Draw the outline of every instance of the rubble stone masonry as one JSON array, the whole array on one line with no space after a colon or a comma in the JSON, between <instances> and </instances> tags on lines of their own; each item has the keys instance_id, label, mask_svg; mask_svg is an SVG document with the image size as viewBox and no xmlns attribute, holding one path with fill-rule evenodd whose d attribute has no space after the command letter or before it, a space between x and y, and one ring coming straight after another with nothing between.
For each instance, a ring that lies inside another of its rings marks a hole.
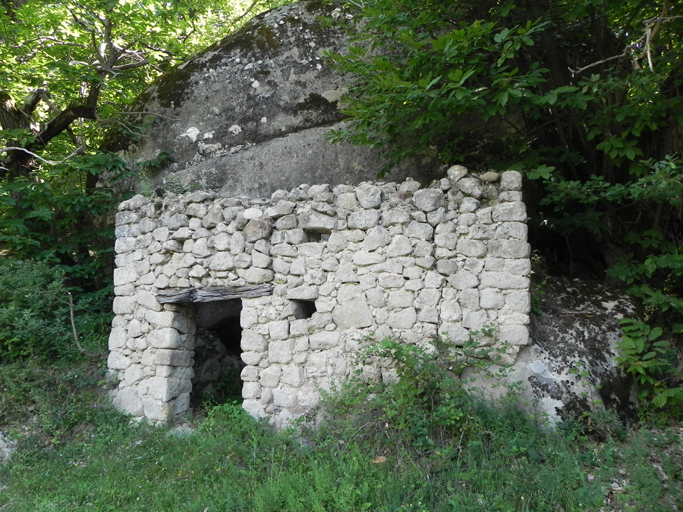
<instances>
[{"instance_id":1,"label":"rubble stone masonry","mask_svg":"<svg viewBox=\"0 0 683 512\"><path fill-rule=\"evenodd\" d=\"M368 334L380 339L391 336L415 345L443 333L456 345L467 340L472 332L491 325L496 335L481 342L512 347L505 356L512 362L519 347L529 344L530 258L521 174L513 171L475 175L458 165L427 189L411 179L402 183L363 183L357 186L302 185L291 191L277 191L268 199L221 197L205 190L153 199L139 195L121 204L116 219L115 317L109 341L109 371L120 383L113 393L116 406L134 416L161 423L189 410L196 328L194 304L159 302L159 294L175 290L231 288L262 284L263 296L241 298L242 394L246 411L280 425L314 408L320 391L349 375L353 357ZM376 378L390 377L392 368L376 368Z\"/></svg>"}]
</instances>

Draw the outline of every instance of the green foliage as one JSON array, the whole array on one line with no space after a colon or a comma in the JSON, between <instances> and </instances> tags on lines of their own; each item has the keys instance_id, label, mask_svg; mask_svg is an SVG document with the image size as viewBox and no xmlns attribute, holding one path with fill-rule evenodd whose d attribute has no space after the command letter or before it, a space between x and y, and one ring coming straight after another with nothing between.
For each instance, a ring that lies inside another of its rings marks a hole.
<instances>
[{"instance_id":1,"label":"green foliage","mask_svg":"<svg viewBox=\"0 0 683 512\"><path fill-rule=\"evenodd\" d=\"M334 133L335 140L386 147L393 163L436 147L445 163L464 161L469 165L527 169L539 178L552 176L583 180L604 163L605 178L618 171L638 170L637 157L663 158L662 146L652 145L652 135L669 133L670 125L682 122L683 99L676 91L683 79L677 71L682 52L680 41L683 25L674 6L637 2L611 3L600 8L593 2L569 3L552 0L545 2L475 2L468 0L423 2L416 0L398 3L387 0L369 0L362 3L346 2L343 7L361 21L348 54L330 56L338 67L356 77L343 108L352 121L350 128ZM649 35L657 39L643 42L642 19L652 27L658 17L667 18ZM624 65L630 56L634 66Z\"/></svg>"},{"instance_id":2,"label":"green foliage","mask_svg":"<svg viewBox=\"0 0 683 512\"><path fill-rule=\"evenodd\" d=\"M638 398L646 406L650 404L660 408L667 405L679 411L683 406L683 387L667 387L667 381L672 380L679 384L681 376L675 365L675 357L670 341L662 339L663 331L660 327L652 328L644 322L631 319L622 319L620 323L623 335L618 345L620 354L615 361L628 373L633 375L638 385Z\"/></svg>"},{"instance_id":3,"label":"green foliage","mask_svg":"<svg viewBox=\"0 0 683 512\"><path fill-rule=\"evenodd\" d=\"M387 438L395 442L406 443L422 450L433 450L439 445L438 440L463 434L470 424L470 416L467 412L471 399L466 386L474 378L462 379L463 373L467 370L476 375L484 374L491 378L504 376L507 369L503 364L495 373L490 370L501 360L495 348L481 346L475 339L480 333L473 333L472 338L462 346L455 346L439 336L426 346L409 345L399 340L387 339L377 342L371 339L364 340L368 345L359 356L358 367L352 380L344 386L345 390L332 408L344 410L351 414L360 414L373 417L373 423L380 425ZM396 378L370 379L364 378L365 371L378 365L396 371ZM490 337L494 334L487 330L482 336Z\"/></svg>"},{"instance_id":4,"label":"green foliage","mask_svg":"<svg viewBox=\"0 0 683 512\"><path fill-rule=\"evenodd\" d=\"M678 482L683 475L683 455L678 448L681 442L679 429L635 432L623 443L610 439L596 446L572 430L550 431L541 427L512 403L495 406L473 398L458 401L466 418L456 436L443 436L435 449L426 450L392 436L361 407L350 415L343 408L329 411L332 422L320 421L316 428L275 433L264 421L253 420L236 402L212 408L196 428L155 427L131 421L110 408L103 398L102 371L91 365L11 365L0 366L0 429L19 441L19 450L0 469L0 507L17 512L44 510L160 512L231 511L317 511L428 512L500 510L544 512L597 510L607 504L627 510L667 510L683 496ZM370 402L376 389L358 387L357 403ZM416 408L424 405L417 396Z\"/></svg>"},{"instance_id":5,"label":"green foliage","mask_svg":"<svg viewBox=\"0 0 683 512\"><path fill-rule=\"evenodd\" d=\"M78 356L70 320L69 289L66 285L64 272L58 268L43 262L14 260L4 260L0 265L0 363L26 359L49 360L56 358L74 358ZM109 293L79 295L74 309L77 319L76 325L81 339L79 340L86 349L101 349L111 322Z\"/></svg>"},{"instance_id":6,"label":"green foliage","mask_svg":"<svg viewBox=\"0 0 683 512\"><path fill-rule=\"evenodd\" d=\"M140 129L132 124L136 114L125 111L154 79L244 23L249 15L276 5L277 1L224 0L210 4L194 0L157 1L86 0L77 2L24 0L0 2L0 174L0 251L17 258L43 260L64 267L71 284L98 290L107 284L103 277L111 266L112 229L105 220L121 200L122 181L133 173L118 156L99 151L106 130L120 130L134 137ZM161 155L148 166L158 164L165 155ZM120 186L114 191L112 178Z\"/></svg>"},{"instance_id":7,"label":"green foliage","mask_svg":"<svg viewBox=\"0 0 683 512\"><path fill-rule=\"evenodd\" d=\"M12 181L0 181L0 246L7 254L19 259L33 259L47 262L62 269L71 283L100 288L106 283L104 270L111 267L113 256L113 245L114 231L109 216L122 198L116 194L113 188L104 186L88 189L85 184L89 177L108 172L112 178L121 179L124 175L125 163L115 155L97 154L79 157L66 164L56 166L45 172L35 172L25 177L18 177Z\"/></svg>"}]
</instances>

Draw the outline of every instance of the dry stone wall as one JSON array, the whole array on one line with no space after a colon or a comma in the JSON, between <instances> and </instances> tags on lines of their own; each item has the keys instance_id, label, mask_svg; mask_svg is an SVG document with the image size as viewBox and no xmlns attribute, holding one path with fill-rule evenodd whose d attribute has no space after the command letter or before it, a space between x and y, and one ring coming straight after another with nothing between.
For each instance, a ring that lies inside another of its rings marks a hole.
<instances>
[{"instance_id":1,"label":"dry stone wall","mask_svg":"<svg viewBox=\"0 0 683 512\"><path fill-rule=\"evenodd\" d=\"M290 191L278 191L263 200L219 196L201 191L153 199L138 195L120 205L116 220L115 316L109 342L109 370L119 383L113 395L116 405L131 415L159 422L188 411L192 384L196 328L194 304L159 303L159 295L174 289L196 290L263 285L263 296L241 298L242 391L244 408L254 416L268 416L278 425L307 412L317 404L320 390L349 375L351 362L365 335L393 336L409 343L421 343L443 332L456 345L486 325L494 328L495 337L481 339L483 343L512 346L506 357L512 362L519 348L528 344L530 252L519 172L474 174L454 165L443 179L426 188L411 179L401 183L363 183L357 186L302 185ZM390 378L391 368L376 368L376 378Z\"/></svg>"}]
</instances>

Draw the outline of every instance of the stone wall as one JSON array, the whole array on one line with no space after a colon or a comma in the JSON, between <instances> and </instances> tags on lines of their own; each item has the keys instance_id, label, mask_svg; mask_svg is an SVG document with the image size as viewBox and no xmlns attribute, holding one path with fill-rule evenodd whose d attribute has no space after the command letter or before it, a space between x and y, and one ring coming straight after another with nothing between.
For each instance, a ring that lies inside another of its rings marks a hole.
<instances>
[{"instance_id":1,"label":"stone wall","mask_svg":"<svg viewBox=\"0 0 683 512\"><path fill-rule=\"evenodd\" d=\"M138 195L120 205L116 220L115 317L109 343L109 370L120 382L113 395L116 405L134 416L162 422L189 410L197 329L195 304L160 303L159 296L174 290L207 290L255 286L263 296L243 297L240 315L243 407L254 416L269 416L276 425L309 411L318 402L319 390L349 375L351 360L365 335L398 337L408 343L421 343L442 332L457 345L484 326L495 327L495 338L482 338L482 343L513 346L506 357L512 361L520 347L528 344L530 254L520 174L512 171L474 175L455 165L443 179L424 189L412 179L401 183L363 183L357 186L302 185L291 191L276 191L270 199L231 198L200 191L154 199ZM391 369L378 368L376 377L387 377Z\"/></svg>"}]
</instances>

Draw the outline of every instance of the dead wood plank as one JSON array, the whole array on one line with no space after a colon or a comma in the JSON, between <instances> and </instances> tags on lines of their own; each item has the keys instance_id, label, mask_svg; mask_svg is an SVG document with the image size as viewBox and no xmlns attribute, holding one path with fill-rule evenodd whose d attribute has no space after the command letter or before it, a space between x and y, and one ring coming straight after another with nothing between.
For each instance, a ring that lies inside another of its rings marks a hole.
<instances>
[{"instance_id":1,"label":"dead wood plank","mask_svg":"<svg viewBox=\"0 0 683 512\"><path fill-rule=\"evenodd\" d=\"M195 303L219 301L243 298L252 298L271 295L274 287L271 283L261 285L250 285L231 287L212 287L200 289L190 288L176 288L159 290L156 298L158 303Z\"/></svg>"}]
</instances>

